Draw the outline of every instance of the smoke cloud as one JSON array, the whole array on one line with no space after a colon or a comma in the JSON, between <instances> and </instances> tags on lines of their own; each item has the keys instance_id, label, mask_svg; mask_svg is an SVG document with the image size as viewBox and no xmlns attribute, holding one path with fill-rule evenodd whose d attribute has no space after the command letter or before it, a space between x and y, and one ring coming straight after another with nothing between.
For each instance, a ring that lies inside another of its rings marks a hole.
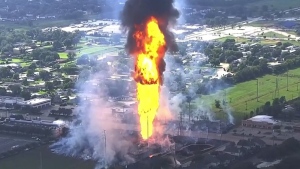
<instances>
[{"instance_id":1,"label":"smoke cloud","mask_svg":"<svg viewBox=\"0 0 300 169\"><path fill-rule=\"evenodd\" d=\"M101 74L105 75L105 73L100 73L96 75L94 74L90 76L89 80L83 83L78 83L81 92L79 93L81 100L76 112L78 117L76 121L73 122L70 127L70 132L69 136L52 145L51 148L57 153L75 157L79 157L85 159L92 159L98 162L97 168L113 163L117 157L122 157L121 161L134 162L134 159L129 156L128 152L133 143L124 138L124 135L120 129L131 130L139 130L133 125L124 126L121 122L120 124L121 119L113 114L111 109L113 105L108 101L104 82L106 78Z\"/></svg>"},{"instance_id":2,"label":"smoke cloud","mask_svg":"<svg viewBox=\"0 0 300 169\"><path fill-rule=\"evenodd\" d=\"M179 18L179 11L173 7L173 0L127 0L124 7L123 11L121 13L121 24L124 30L128 32L127 43L125 47L130 54L133 54L136 49L137 45L133 35L137 30L137 25L141 25L145 26L145 22L149 20L149 17L153 16L159 20L159 27L163 34L164 34L168 49L171 51L177 51L177 47L176 45L175 38L172 32L168 29L170 25L176 23L176 19Z\"/></svg>"}]
</instances>

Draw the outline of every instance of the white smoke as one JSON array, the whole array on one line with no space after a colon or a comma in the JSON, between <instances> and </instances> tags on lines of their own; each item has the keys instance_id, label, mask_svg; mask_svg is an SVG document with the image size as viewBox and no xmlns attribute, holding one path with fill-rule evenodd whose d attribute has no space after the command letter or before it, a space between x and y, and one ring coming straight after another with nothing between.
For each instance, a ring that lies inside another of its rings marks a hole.
<instances>
[{"instance_id":1,"label":"white smoke","mask_svg":"<svg viewBox=\"0 0 300 169\"><path fill-rule=\"evenodd\" d=\"M120 153L128 162L132 162L135 160L126 154L131 146L131 142L123 139L122 134L117 129L137 130L133 127L124 126L120 123L120 119L113 115L111 111L111 104L105 98L106 93L103 82L106 77L102 77L98 74L98 76L92 75L89 80L83 83L79 86L81 89L81 99L80 104L77 109L78 120L73 123L70 128L70 135L51 146L56 153L72 156L80 157L84 159L88 159L90 158L98 162L98 167L104 167L104 166L112 163L115 158L116 153Z\"/></svg>"},{"instance_id":2,"label":"white smoke","mask_svg":"<svg viewBox=\"0 0 300 169\"><path fill-rule=\"evenodd\" d=\"M185 3L186 0L175 0L174 6L178 9L181 14L179 18L178 19L178 23L180 24L184 24L185 22L185 18L183 14L183 10L186 5L186 1Z\"/></svg>"}]
</instances>

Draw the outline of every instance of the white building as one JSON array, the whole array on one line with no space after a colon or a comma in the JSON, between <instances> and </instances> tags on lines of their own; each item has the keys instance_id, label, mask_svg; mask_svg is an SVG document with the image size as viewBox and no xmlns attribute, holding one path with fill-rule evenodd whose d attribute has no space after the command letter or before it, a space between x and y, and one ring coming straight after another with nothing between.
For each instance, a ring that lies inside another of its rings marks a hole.
<instances>
[{"instance_id":1,"label":"white building","mask_svg":"<svg viewBox=\"0 0 300 169\"><path fill-rule=\"evenodd\" d=\"M19 103L24 101L24 98L17 97L1 96L0 97L0 109L6 109L7 106L12 106Z\"/></svg>"},{"instance_id":2,"label":"white building","mask_svg":"<svg viewBox=\"0 0 300 169\"><path fill-rule=\"evenodd\" d=\"M26 100L28 101L19 102L18 104L23 107L28 106L32 108L44 108L50 106L51 106L51 99L47 98L34 98L36 99Z\"/></svg>"},{"instance_id":3,"label":"white building","mask_svg":"<svg viewBox=\"0 0 300 169\"><path fill-rule=\"evenodd\" d=\"M262 115L258 115L256 116L255 116L249 119L245 120L242 121L242 126L247 127L257 128L268 129L272 129L274 125L278 124L280 122L276 120L274 120L272 116Z\"/></svg>"}]
</instances>

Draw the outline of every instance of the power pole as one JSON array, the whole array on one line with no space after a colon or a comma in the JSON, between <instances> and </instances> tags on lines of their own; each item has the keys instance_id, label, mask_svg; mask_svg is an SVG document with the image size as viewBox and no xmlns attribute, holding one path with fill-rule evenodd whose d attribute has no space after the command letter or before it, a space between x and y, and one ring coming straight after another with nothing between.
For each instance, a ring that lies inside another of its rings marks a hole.
<instances>
[{"instance_id":1,"label":"power pole","mask_svg":"<svg viewBox=\"0 0 300 169\"><path fill-rule=\"evenodd\" d=\"M279 92L278 81L278 77L276 77L276 85L275 83L276 87L275 90L275 94L274 98L278 95L279 97Z\"/></svg>"},{"instance_id":2,"label":"power pole","mask_svg":"<svg viewBox=\"0 0 300 169\"><path fill-rule=\"evenodd\" d=\"M104 160L105 168L107 168L107 167L106 164L107 166L106 161L106 132L104 129Z\"/></svg>"},{"instance_id":3,"label":"power pole","mask_svg":"<svg viewBox=\"0 0 300 169\"><path fill-rule=\"evenodd\" d=\"M287 72L287 91L289 91L289 86L288 81L289 83L288 78L289 77L288 74L290 72Z\"/></svg>"},{"instance_id":4,"label":"power pole","mask_svg":"<svg viewBox=\"0 0 300 169\"><path fill-rule=\"evenodd\" d=\"M149 127L148 118L148 114L147 117L147 139L150 139L149 138ZM149 141L147 140L147 147L149 147Z\"/></svg>"},{"instance_id":5,"label":"power pole","mask_svg":"<svg viewBox=\"0 0 300 169\"><path fill-rule=\"evenodd\" d=\"M257 103L258 101L258 79L256 79L257 81Z\"/></svg>"},{"instance_id":6,"label":"power pole","mask_svg":"<svg viewBox=\"0 0 300 169\"><path fill-rule=\"evenodd\" d=\"M43 169L42 159L42 155L40 150L40 169Z\"/></svg>"}]
</instances>

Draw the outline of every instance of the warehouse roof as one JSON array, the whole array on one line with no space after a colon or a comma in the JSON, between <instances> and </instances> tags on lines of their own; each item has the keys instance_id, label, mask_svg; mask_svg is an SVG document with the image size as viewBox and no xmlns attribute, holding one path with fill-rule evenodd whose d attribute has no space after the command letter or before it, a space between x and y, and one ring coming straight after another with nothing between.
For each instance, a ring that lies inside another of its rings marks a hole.
<instances>
[{"instance_id":1,"label":"warehouse roof","mask_svg":"<svg viewBox=\"0 0 300 169\"><path fill-rule=\"evenodd\" d=\"M278 121L273 119L273 117L272 116L262 115L258 115L253 117L247 120L257 122L263 122L275 124L279 122Z\"/></svg>"}]
</instances>

